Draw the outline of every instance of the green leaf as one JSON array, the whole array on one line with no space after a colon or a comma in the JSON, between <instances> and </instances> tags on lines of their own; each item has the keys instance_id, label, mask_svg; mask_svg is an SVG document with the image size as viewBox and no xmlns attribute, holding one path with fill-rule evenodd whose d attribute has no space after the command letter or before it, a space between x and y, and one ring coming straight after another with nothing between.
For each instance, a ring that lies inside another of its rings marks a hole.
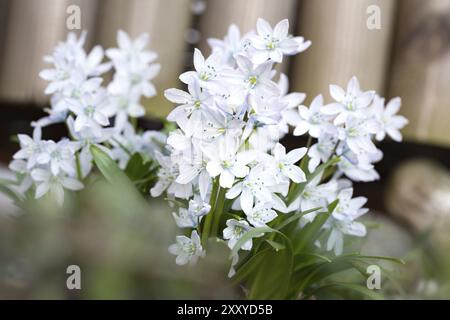
<instances>
[{"instance_id":1,"label":"green leaf","mask_svg":"<svg viewBox=\"0 0 450 320\"><path fill-rule=\"evenodd\" d=\"M315 208L311 209L301 212L299 212L286 219L283 221L278 225L276 227L277 230L280 230L292 222L293 222L299 219L303 216L307 214L311 213L320 209L320 207Z\"/></svg>"},{"instance_id":2,"label":"green leaf","mask_svg":"<svg viewBox=\"0 0 450 320\"><path fill-rule=\"evenodd\" d=\"M276 251L282 250L286 248L284 245L278 242L272 240L266 239L265 241L271 245L275 250Z\"/></svg>"},{"instance_id":3,"label":"green leaf","mask_svg":"<svg viewBox=\"0 0 450 320\"><path fill-rule=\"evenodd\" d=\"M314 290L306 295L304 298L307 299L312 296L323 290L330 289L333 287L341 288L345 289L349 289L353 291L357 292L370 299L375 300L384 300L384 296L372 290L370 290L363 286L358 284L342 282L331 282L327 284L319 287Z\"/></svg>"},{"instance_id":4,"label":"green leaf","mask_svg":"<svg viewBox=\"0 0 450 320\"><path fill-rule=\"evenodd\" d=\"M91 145L90 150L93 157L95 163L97 167L106 179L109 182L113 184L123 182L130 186L130 181L123 171L119 168L115 161L109 157L106 153L95 145Z\"/></svg>"},{"instance_id":5,"label":"green leaf","mask_svg":"<svg viewBox=\"0 0 450 320\"><path fill-rule=\"evenodd\" d=\"M133 181L140 179L148 172L152 164L150 161L146 161L145 162L140 153L134 153L129 160L125 169L125 172L128 177Z\"/></svg>"},{"instance_id":6,"label":"green leaf","mask_svg":"<svg viewBox=\"0 0 450 320\"><path fill-rule=\"evenodd\" d=\"M314 220L306 225L299 231L297 236L293 239L294 253L295 254L299 253L307 247L308 245L313 244L319 235L322 227L325 223L338 204L338 200L334 200L328 207L328 212L318 213Z\"/></svg>"},{"instance_id":7,"label":"green leaf","mask_svg":"<svg viewBox=\"0 0 450 320\"><path fill-rule=\"evenodd\" d=\"M327 257L319 254L307 252L301 252L303 253L296 254L294 257L294 271L298 271L305 267L316 263L325 262L331 263L332 261Z\"/></svg>"},{"instance_id":8,"label":"green leaf","mask_svg":"<svg viewBox=\"0 0 450 320\"><path fill-rule=\"evenodd\" d=\"M145 202L141 195L138 193L134 185L127 176L118 166L114 160L110 158L107 154L95 145L91 145L90 150L94 160L95 164L107 181L121 190L124 201L131 201L130 206L132 202L132 204L136 204L139 209L145 210L149 209L145 206Z\"/></svg>"},{"instance_id":9,"label":"green leaf","mask_svg":"<svg viewBox=\"0 0 450 320\"><path fill-rule=\"evenodd\" d=\"M275 232L277 231L273 229L268 227L261 227L257 228L253 228L248 231L237 241L230 254L230 258L237 254L237 253L244 244L249 240L255 237L261 236L262 234L267 233Z\"/></svg>"},{"instance_id":10,"label":"green leaf","mask_svg":"<svg viewBox=\"0 0 450 320\"><path fill-rule=\"evenodd\" d=\"M309 175L307 175L307 182L303 182L298 184L293 183L288 195L287 200L287 205L289 205L301 194L308 182L314 179L326 169L336 164L340 161L340 157L333 157L325 163L319 165L313 173Z\"/></svg>"},{"instance_id":11,"label":"green leaf","mask_svg":"<svg viewBox=\"0 0 450 320\"><path fill-rule=\"evenodd\" d=\"M0 185L16 185L18 184L17 181L9 179L0 179Z\"/></svg>"},{"instance_id":12,"label":"green leaf","mask_svg":"<svg viewBox=\"0 0 450 320\"><path fill-rule=\"evenodd\" d=\"M267 253L267 252L271 250L272 249L268 247L264 249L251 256L244 264L237 269L236 273L233 278L232 284L235 285L243 281L253 274L254 274L254 270L258 268Z\"/></svg>"},{"instance_id":13,"label":"green leaf","mask_svg":"<svg viewBox=\"0 0 450 320\"><path fill-rule=\"evenodd\" d=\"M366 255L357 254L353 255L349 255L357 259L371 259L380 260L384 260L392 262L399 264L405 265L406 264L405 261L399 258L390 257L386 256L378 256Z\"/></svg>"},{"instance_id":14,"label":"green leaf","mask_svg":"<svg viewBox=\"0 0 450 320\"><path fill-rule=\"evenodd\" d=\"M292 289L295 296L302 292L303 292L313 285L334 274L353 268L352 262L348 261L339 261L337 259L331 262L322 262L314 264L300 271L295 273L295 281L292 282Z\"/></svg>"},{"instance_id":15,"label":"green leaf","mask_svg":"<svg viewBox=\"0 0 450 320\"><path fill-rule=\"evenodd\" d=\"M283 299L287 298L287 295L292 272L293 261L292 250L289 249L289 246L286 241L286 250L277 251L271 250L267 252L255 271L253 278L250 283L248 299Z\"/></svg>"},{"instance_id":16,"label":"green leaf","mask_svg":"<svg viewBox=\"0 0 450 320\"><path fill-rule=\"evenodd\" d=\"M243 279L245 274L245 281L249 289L248 299L286 299L293 267L293 254L292 245L290 239L280 231L267 227L252 229L246 232L236 244L232 251L231 258L245 242L254 237L259 236L263 233L268 233L275 234L280 239L265 239L264 245L262 245L260 251L256 251L259 247L253 249L253 257L259 258L251 259L238 270L239 279ZM240 269L245 267L245 270Z\"/></svg>"},{"instance_id":17,"label":"green leaf","mask_svg":"<svg viewBox=\"0 0 450 320\"><path fill-rule=\"evenodd\" d=\"M13 190L7 186L5 185L0 185L0 192L2 193L9 198L14 201L14 203L18 204L22 202L23 201L19 194L18 194Z\"/></svg>"}]
</instances>

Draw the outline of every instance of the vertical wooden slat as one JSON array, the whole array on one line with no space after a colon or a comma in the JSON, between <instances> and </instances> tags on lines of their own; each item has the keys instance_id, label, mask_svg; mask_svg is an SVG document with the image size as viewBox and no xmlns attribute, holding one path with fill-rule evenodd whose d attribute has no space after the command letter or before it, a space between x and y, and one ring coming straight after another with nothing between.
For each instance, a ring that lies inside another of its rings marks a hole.
<instances>
[{"instance_id":1,"label":"vertical wooden slat","mask_svg":"<svg viewBox=\"0 0 450 320\"><path fill-rule=\"evenodd\" d=\"M145 102L150 115L157 116L165 116L173 105L164 98L162 93L165 88L181 86L177 76L183 71L186 42L184 38L190 23L191 15L189 8L191 0L100 0L99 7L98 41L106 47L116 46L116 34L118 29L123 29L133 37L143 32L149 33L150 37L149 48L159 54L158 61L162 66L160 74L155 78L154 82L158 91L158 96Z\"/></svg>"},{"instance_id":2,"label":"vertical wooden slat","mask_svg":"<svg viewBox=\"0 0 450 320\"><path fill-rule=\"evenodd\" d=\"M263 18L269 22L272 26L281 20L287 18L290 22L290 32L293 33L295 24L295 17L297 4L297 0L248 0L244 1L240 0L208 0L206 10L204 14L201 18L200 26L200 30L202 37L201 49L206 52L210 52L206 39L210 37L222 38L226 35L229 25L235 23L240 29L242 34L252 30L256 29L256 22L259 17ZM288 64L284 63L283 72Z\"/></svg>"},{"instance_id":3,"label":"vertical wooden slat","mask_svg":"<svg viewBox=\"0 0 450 320\"><path fill-rule=\"evenodd\" d=\"M92 29L93 25L96 0L15 0L10 1L6 26L6 34L4 40L4 51L0 66L0 99L18 102L45 104L48 99L43 92L47 83L39 78L38 72L47 66L43 61L43 56L50 54L57 43L65 38L68 31L66 27L67 7L72 4L80 6L81 12L81 28L88 30Z\"/></svg>"},{"instance_id":4,"label":"vertical wooden slat","mask_svg":"<svg viewBox=\"0 0 450 320\"><path fill-rule=\"evenodd\" d=\"M5 45L4 41L5 37L6 29L7 16L10 2L7 0L0 0L0 62L3 57L3 54L5 50Z\"/></svg>"},{"instance_id":5,"label":"vertical wooden slat","mask_svg":"<svg viewBox=\"0 0 450 320\"><path fill-rule=\"evenodd\" d=\"M404 106L402 112L411 122L403 131L407 138L426 143L431 143L450 146L450 14L450 0L431 0L427 1L413 0L407 1L401 1L399 8L398 25L389 91L390 96L402 96Z\"/></svg>"},{"instance_id":6,"label":"vertical wooden slat","mask_svg":"<svg viewBox=\"0 0 450 320\"><path fill-rule=\"evenodd\" d=\"M326 99L330 99L328 87L330 83L346 86L347 82L353 75L357 76L363 88L374 89L382 93L384 91L386 71L390 54L391 37L394 24L394 15L396 7L396 0L302 0L300 7L298 34L312 41L311 47L295 58L292 76L296 91L307 92L309 102L318 94L324 94ZM370 16L366 11L371 4L380 7L381 19L381 29L370 30L367 26L367 20Z\"/></svg>"}]
</instances>

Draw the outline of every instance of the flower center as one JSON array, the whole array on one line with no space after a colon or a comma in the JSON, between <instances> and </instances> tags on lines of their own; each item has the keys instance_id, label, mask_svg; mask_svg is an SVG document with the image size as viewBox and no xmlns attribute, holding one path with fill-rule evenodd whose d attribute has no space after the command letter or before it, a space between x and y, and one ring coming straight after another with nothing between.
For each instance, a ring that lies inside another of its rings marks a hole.
<instances>
[{"instance_id":1,"label":"flower center","mask_svg":"<svg viewBox=\"0 0 450 320\"><path fill-rule=\"evenodd\" d=\"M256 85L258 80L257 76L251 76L248 78L248 82L253 89Z\"/></svg>"}]
</instances>

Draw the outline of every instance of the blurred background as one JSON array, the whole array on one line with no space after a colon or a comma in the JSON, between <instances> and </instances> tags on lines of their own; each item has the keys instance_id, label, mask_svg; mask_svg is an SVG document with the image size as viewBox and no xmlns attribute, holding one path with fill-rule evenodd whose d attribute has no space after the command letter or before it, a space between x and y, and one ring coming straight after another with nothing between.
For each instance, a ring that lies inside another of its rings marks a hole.
<instances>
[{"instance_id":1,"label":"blurred background","mask_svg":"<svg viewBox=\"0 0 450 320\"><path fill-rule=\"evenodd\" d=\"M411 121L403 132L405 141L402 145L387 141L380 146L386 156L378 165L381 181L356 185L355 191L369 198L368 207L374 210L370 221L374 226L362 247L368 253L403 257L407 262L400 281L405 290L390 297L395 298L450 298L450 0L140 0L0 0L0 176L8 176L7 165L17 147L10 137L18 133L30 133L29 122L43 115L49 99L42 93L46 85L37 75L45 66L41 57L52 52L55 45L67 35L68 7L76 4L81 10L81 28L88 31L88 48L97 43L107 48L114 46L117 29L122 29L134 36L147 31L151 36L150 48L158 53L162 69L154 82L160 95L145 102L148 117L139 124L148 129L162 128L162 119L172 107L161 94L165 88L182 86L177 76L190 67L194 46L210 52L205 40L209 37L223 38L231 22L237 24L243 33L253 28L259 16L273 24L286 17L290 22L290 32L312 40L312 46L305 52L284 62L280 69L290 77L290 91L306 92L309 103L316 94L323 93L328 100L328 84L333 83L344 87L353 74L358 77L363 89L374 89L387 98L401 96L403 103L401 113ZM36 213L22 217L5 198L0 198L0 298L235 298L243 295L226 284L227 263L219 253L194 268L178 268L166 250L176 233L169 209L161 200L152 200L147 212L128 207L121 201L111 201L111 192L123 192L96 185L96 189L84 191L80 196L86 208L56 212L53 207L35 208L31 212L49 212L44 215ZM83 273L83 289L71 292L65 287L66 267L71 264L79 265ZM65 135L64 127L53 126L45 131L46 138ZM289 135L284 142L292 148L304 142Z\"/></svg>"}]
</instances>

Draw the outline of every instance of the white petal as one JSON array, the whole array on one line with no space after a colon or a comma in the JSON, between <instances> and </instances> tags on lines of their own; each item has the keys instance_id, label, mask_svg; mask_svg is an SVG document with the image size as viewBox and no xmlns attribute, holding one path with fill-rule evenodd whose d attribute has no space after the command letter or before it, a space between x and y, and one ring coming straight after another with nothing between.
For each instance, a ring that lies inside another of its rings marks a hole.
<instances>
[{"instance_id":1,"label":"white petal","mask_svg":"<svg viewBox=\"0 0 450 320\"><path fill-rule=\"evenodd\" d=\"M61 182L64 187L68 189L76 191L79 190L83 189L84 185L79 181L73 178L66 177L61 179Z\"/></svg>"},{"instance_id":2,"label":"white petal","mask_svg":"<svg viewBox=\"0 0 450 320\"><path fill-rule=\"evenodd\" d=\"M231 188L233 185L235 178L233 174L228 170L224 170L221 174L220 177L219 182L220 180L220 186L224 188Z\"/></svg>"},{"instance_id":3,"label":"white petal","mask_svg":"<svg viewBox=\"0 0 450 320\"><path fill-rule=\"evenodd\" d=\"M175 103L184 104L188 103L190 99L190 95L184 91L174 88L170 89L168 89L164 91L164 96L170 101Z\"/></svg>"},{"instance_id":4,"label":"white petal","mask_svg":"<svg viewBox=\"0 0 450 320\"><path fill-rule=\"evenodd\" d=\"M206 168L211 177L215 177L220 174L222 173L223 169L219 162L217 161L210 161L209 163L208 161Z\"/></svg>"},{"instance_id":5,"label":"white petal","mask_svg":"<svg viewBox=\"0 0 450 320\"><path fill-rule=\"evenodd\" d=\"M257 23L257 30L258 34L263 35L261 36L272 35L272 29L269 23L265 20L261 18L258 18Z\"/></svg>"},{"instance_id":6,"label":"white petal","mask_svg":"<svg viewBox=\"0 0 450 320\"><path fill-rule=\"evenodd\" d=\"M234 199L241 193L242 189L242 182L238 182L240 183L235 184L232 188L227 191L226 196L227 199Z\"/></svg>"},{"instance_id":7,"label":"white petal","mask_svg":"<svg viewBox=\"0 0 450 320\"><path fill-rule=\"evenodd\" d=\"M344 100L346 94L344 90L340 87L336 85L330 85L329 88L330 94L334 100L340 102Z\"/></svg>"},{"instance_id":8,"label":"white petal","mask_svg":"<svg viewBox=\"0 0 450 320\"><path fill-rule=\"evenodd\" d=\"M50 186L49 183L45 182L40 184L39 184L36 189L35 194L35 198L38 199L45 195L48 191Z\"/></svg>"},{"instance_id":9,"label":"white petal","mask_svg":"<svg viewBox=\"0 0 450 320\"><path fill-rule=\"evenodd\" d=\"M252 211L254 200L254 198L251 192L251 191L246 188L244 188L241 195L240 202L242 210L247 214L248 214Z\"/></svg>"},{"instance_id":10,"label":"white petal","mask_svg":"<svg viewBox=\"0 0 450 320\"><path fill-rule=\"evenodd\" d=\"M299 148L292 150L288 153L287 154L284 160L285 160L286 163L293 164L297 162L302 158L304 157L308 150L306 147L301 147L303 148Z\"/></svg>"},{"instance_id":11,"label":"white petal","mask_svg":"<svg viewBox=\"0 0 450 320\"><path fill-rule=\"evenodd\" d=\"M289 24L288 19L284 19L278 23L277 24L274 29L273 32L274 37L278 39L282 39L286 38L288 34Z\"/></svg>"},{"instance_id":12,"label":"white petal","mask_svg":"<svg viewBox=\"0 0 450 320\"><path fill-rule=\"evenodd\" d=\"M289 165L291 166L285 166L282 170L283 174L287 175L293 182L298 183L306 181L306 177L304 172L297 166L293 165Z\"/></svg>"}]
</instances>

